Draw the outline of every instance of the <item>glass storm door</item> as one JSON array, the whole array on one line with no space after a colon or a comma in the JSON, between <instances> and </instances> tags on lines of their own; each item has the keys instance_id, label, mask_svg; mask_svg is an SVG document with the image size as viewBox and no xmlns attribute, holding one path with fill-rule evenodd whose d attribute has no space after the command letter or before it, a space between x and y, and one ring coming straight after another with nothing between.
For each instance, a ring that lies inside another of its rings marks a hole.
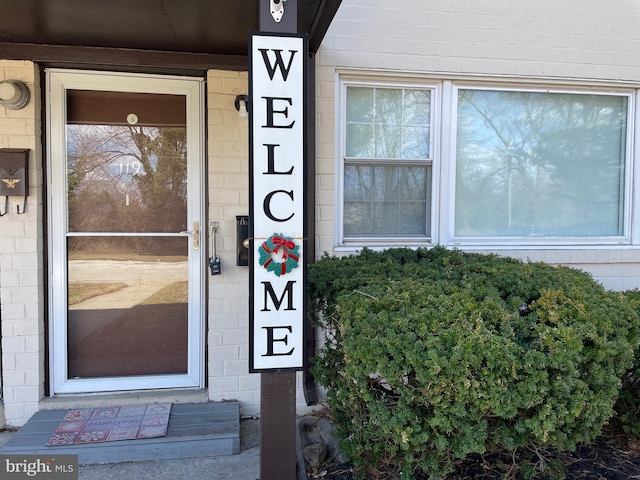
<instances>
[{"instance_id":1,"label":"glass storm door","mask_svg":"<svg viewBox=\"0 0 640 480\"><path fill-rule=\"evenodd\" d=\"M51 350L52 393L65 393L203 386L203 285L202 190L202 84L201 80L71 71L51 70L47 72L49 125Z\"/></svg>"}]
</instances>

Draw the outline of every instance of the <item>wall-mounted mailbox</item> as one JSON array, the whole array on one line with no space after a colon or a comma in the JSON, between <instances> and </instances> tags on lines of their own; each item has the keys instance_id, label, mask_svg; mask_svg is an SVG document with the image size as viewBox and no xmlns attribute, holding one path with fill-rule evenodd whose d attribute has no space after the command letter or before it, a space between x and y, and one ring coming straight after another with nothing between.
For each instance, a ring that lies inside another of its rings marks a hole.
<instances>
[{"instance_id":1,"label":"wall-mounted mailbox","mask_svg":"<svg viewBox=\"0 0 640 480\"><path fill-rule=\"evenodd\" d=\"M0 214L1 217L7 213L8 199L9 196L15 196L24 197L24 205L22 211L17 207L19 213L25 213L26 209L26 198L29 194L28 162L29 154L29 149L22 149L4 148L0 150L0 196L5 196L5 212Z\"/></svg>"},{"instance_id":2,"label":"wall-mounted mailbox","mask_svg":"<svg viewBox=\"0 0 640 480\"><path fill-rule=\"evenodd\" d=\"M236 266L249 266L249 217L245 215L240 216L236 216L236 247L237 257Z\"/></svg>"},{"instance_id":3,"label":"wall-mounted mailbox","mask_svg":"<svg viewBox=\"0 0 640 480\"><path fill-rule=\"evenodd\" d=\"M18 149L4 148L0 150L0 196L28 196L28 165L29 149Z\"/></svg>"}]
</instances>

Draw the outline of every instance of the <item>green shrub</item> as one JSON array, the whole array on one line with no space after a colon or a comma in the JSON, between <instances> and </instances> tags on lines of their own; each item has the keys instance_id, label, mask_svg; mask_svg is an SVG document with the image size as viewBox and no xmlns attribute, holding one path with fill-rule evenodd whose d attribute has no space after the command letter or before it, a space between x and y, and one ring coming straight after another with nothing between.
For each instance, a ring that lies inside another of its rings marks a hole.
<instances>
[{"instance_id":1,"label":"green shrub","mask_svg":"<svg viewBox=\"0 0 640 480\"><path fill-rule=\"evenodd\" d=\"M439 479L452 470L456 462L470 454L525 448L574 449L577 443L594 439L612 414L623 374L630 367L637 338L637 314L621 294L606 291L586 274L576 270L485 255L438 249L393 249L380 253L365 250L359 255L340 259L327 256L308 269L309 295L328 332L326 343L315 363L314 374L327 389L328 400L344 448L356 464L387 478L412 478L417 472Z\"/></svg>"},{"instance_id":2,"label":"green shrub","mask_svg":"<svg viewBox=\"0 0 640 480\"><path fill-rule=\"evenodd\" d=\"M616 421L621 428L625 431L636 435L640 435L640 350L636 349L633 363L624 376L619 396L614 408L616 413ZM640 291L636 289L624 293L632 306L640 316Z\"/></svg>"}]
</instances>

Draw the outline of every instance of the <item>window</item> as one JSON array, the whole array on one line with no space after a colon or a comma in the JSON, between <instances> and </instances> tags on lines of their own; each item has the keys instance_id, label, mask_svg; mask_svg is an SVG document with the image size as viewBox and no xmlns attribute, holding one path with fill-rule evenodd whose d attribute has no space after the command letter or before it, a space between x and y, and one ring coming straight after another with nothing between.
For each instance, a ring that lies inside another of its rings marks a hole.
<instances>
[{"instance_id":1,"label":"window","mask_svg":"<svg viewBox=\"0 0 640 480\"><path fill-rule=\"evenodd\" d=\"M561 245L630 243L630 195L633 119L635 91L627 90L536 88L516 88L506 83L500 88L445 81L435 85L371 83L349 79L342 82L342 144L336 243L352 248L362 245L389 246L435 243L457 245ZM434 140L443 137L441 146Z\"/></svg>"},{"instance_id":2,"label":"window","mask_svg":"<svg viewBox=\"0 0 640 480\"><path fill-rule=\"evenodd\" d=\"M345 237L351 239L414 237L427 238L430 234L430 214L432 147L431 135L432 113L431 101L432 90L420 88L387 87L383 88L351 85L346 87L344 175L343 233Z\"/></svg>"},{"instance_id":3,"label":"window","mask_svg":"<svg viewBox=\"0 0 640 480\"><path fill-rule=\"evenodd\" d=\"M624 234L624 203L628 98L624 96L568 93L530 92L502 90L482 90L462 88L457 91L457 117L455 199L455 237L616 237Z\"/></svg>"}]
</instances>

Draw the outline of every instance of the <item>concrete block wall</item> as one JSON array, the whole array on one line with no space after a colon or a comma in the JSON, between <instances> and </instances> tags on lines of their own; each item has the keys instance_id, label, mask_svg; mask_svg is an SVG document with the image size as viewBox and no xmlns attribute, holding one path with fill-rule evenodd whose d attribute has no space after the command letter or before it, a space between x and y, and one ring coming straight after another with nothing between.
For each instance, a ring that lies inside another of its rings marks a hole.
<instances>
[{"instance_id":1,"label":"concrete block wall","mask_svg":"<svg viewBox=\"0 0 640 480\"><path fill-rule=\"evenodd\" d=\"M640 89L640 57L637 53L640 46L640 6L635 2L603 2L599 0L570 0L562 3L552 0L399 0L392 2L380 0L343 0L316 57L317 95L317 195L316 216L317 254L334 253L334 242L336 183L335 169L340 153L336 148L338 141L336 129L336 88L340 74L383 75L388 77L442 80L468 79L487 81L495 80L521 82L576 84L587 86L595 82L630 85ZM640 287L640 246L622 246L618 247L528 248L508 248L494 249L497 253L519 258L569 265L587 271L608 288L620 290ZM636 152L636 169L639 156Z\"/></svg>"},{"instance_id":2,"label":"concrete block wall","mask_svg":"<svg viewBox=\"0 0 640 480\"><path fill-rule=\"evenodd\" d=\"M587 0L572 0L561 2L539 0L399 0L392 2L380 0L344 0L323 42L320 58L322 64L342 67L404 71L595 79L640 79L640 60L636 53L640 44L640 32L637 27L640 20L640 7L634 2Z\"/></svg>"},{"instance_id":3,"label":"concrete block wall","mask_svg":"<svg viewBox=\"0 0 640 480\"><path fill-rule=\"evenodd\" d=\"M208 377L210 400L241 400L244 415L258 413L260 383L259 376L248 374L249 305L248 300L248 268L235 266L236 244L236 215L248 215L248 171L248 121L239 117L234 107L235 95L248 93L247 73L218 71L209 71L207 78L207 135L208 208L209 222L218 222L219 228L216 237L216 253L220 257L222 274L217 276L208 276Z\"/></svg>"},{"instance_id":4,"label":"concrete block wall","mask_svg":"<svg viewBox=\"0 0 640 480\"><path fill-rule=\"evenodd\" d=\"M10 110L0 107L0 148L13 148L30 149L29 168L30 187L25 214L17 214L16 205L22 206L22 198L10 197L8 213L0 218L0 308L2 348L1 362L3 414L0 414L1 425L21 426L38 410L38 403L44 394L44 373L45 359L44 336L45 326L43 270L44 266L43 245L44 228L43 215L43 181L41 135L41 113L39 70L33 63L26 61L0 61L0 80L11 79L21 80L28 85L32 98L24 109ZM0 207L4 212L4 196Z\"/></svg>"}]
</instances>

